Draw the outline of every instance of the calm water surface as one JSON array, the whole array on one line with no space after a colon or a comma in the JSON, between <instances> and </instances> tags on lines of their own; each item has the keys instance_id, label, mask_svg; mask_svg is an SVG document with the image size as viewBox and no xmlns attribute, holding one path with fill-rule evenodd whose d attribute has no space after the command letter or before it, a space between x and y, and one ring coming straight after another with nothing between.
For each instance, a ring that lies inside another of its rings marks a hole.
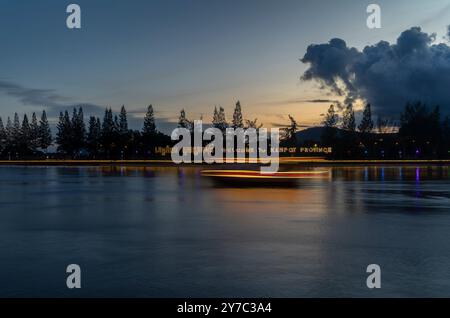
<instances>
[{"instance_id":1,"label":"calm water surface","mask_svg":"<svg viewBox=\"0 0 450 318\"><path fill-rule=\"evenodd\" d=\"M450 167L419 167L324 168L330 170L330 177L317 180L304 180L295 188L245 188L215 185L212 181L201 176L199 168L0 167L0 296L41 296L204 297L263 297L412 296L450 296ZM82 290L68 290L65 285L67 264L78 263L82 269ZM369 291L365 285L367 264L378 263L382 269L382 289Z\"/></svg>"}]
</instances>

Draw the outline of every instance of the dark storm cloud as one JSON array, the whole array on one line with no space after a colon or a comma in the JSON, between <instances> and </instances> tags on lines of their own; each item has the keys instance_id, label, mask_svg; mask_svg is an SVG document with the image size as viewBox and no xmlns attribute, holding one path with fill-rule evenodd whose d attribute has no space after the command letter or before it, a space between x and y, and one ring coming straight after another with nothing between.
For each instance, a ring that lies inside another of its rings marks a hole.
<instances>
[{"instance_id":1,"label":"dark storm cloud","mask_svg":"<svg viewBox=\"0 0 450 318\"><path fill-rule=\"evenodd\" d=\"M402 110L406 101L416 101L420 100L432 105L439 105L448 113L450 109L450 47L445 44L432 44L435 38L435 34L426 34L417 26L403 32L394 44L383 41L371 46L367 46L361 51L348 46L343 39L333 39L327 44L310 45L301 61L310 65L301 78L305 80L317 80L323 88L329 89L340 96L344 96L347 103L360 98L372 103L374 108L380 115L395 116Z\"/></svg>"}]
</instances>

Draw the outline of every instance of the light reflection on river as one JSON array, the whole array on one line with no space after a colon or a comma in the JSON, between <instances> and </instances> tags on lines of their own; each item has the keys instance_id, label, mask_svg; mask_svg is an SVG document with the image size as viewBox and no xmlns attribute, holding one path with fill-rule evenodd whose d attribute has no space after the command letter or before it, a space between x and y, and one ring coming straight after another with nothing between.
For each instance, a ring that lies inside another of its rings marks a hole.
<instances>
[{"instance_id":1,"label":"light reflection on river","mask_svg":"<svg viewBox=\"0 0 450 318\"><path fill-rule=\"evenodd\" d=\"M409 167L330 168L330 178L303 181L295 188L248 188L217 185L201 176L198 168L72 167L0 167L0 296L77 296L168 297L245 297L260 296L275 297L352 296L450 296L450 169L446 167ZM67 290L65 267L72 262L82 267L82 290ZM378 263L382 269L382 289L369 291L365 285L367 264Z\"/></svg>"}]
</instances>

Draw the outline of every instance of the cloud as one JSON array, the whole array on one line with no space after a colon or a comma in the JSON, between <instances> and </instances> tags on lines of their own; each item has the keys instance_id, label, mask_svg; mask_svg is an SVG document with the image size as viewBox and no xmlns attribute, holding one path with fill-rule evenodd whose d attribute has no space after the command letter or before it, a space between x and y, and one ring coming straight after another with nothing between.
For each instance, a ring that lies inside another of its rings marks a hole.
<instances>
[{"instance_id":1,"label":"cloud","mask_svg":"<svg viewBox=\"0 0 450 318\"><path fill-rule=\"evenodd\" d=\"M271 122L269 126L275 128L285 128L289 126L289 122L287 121L285 122ZM297 127L302 129L305 128L309 128L314 126L315 125L299 124L298 123Z\"/></svg>"},{"instance_id":2,"label":"cloud","mask_svg":"<svg viewBox=\"0 0 450 318\"><path fill-rule=\"evenodd\" d=\"M450 58L450 47L445 43L433 44L436 34L427 34L418 27L414 27L401 33L396 42L392 44L385 41L381 41L375 45L367 46L361 51L347 45L343 39L333 39L325 44L313 44L309 46L301 61L309 66L302 76L302 80L316 80L325 89L332 91L336 95L344 97L346 104L361 99L371 103L374 109L379 115L397 117L407 101L415 101L420 100L432 105L439 105L448 113L450 109Z\"/></svg>"},{"instance_id":3,"label":"cloud","mask_svg":"<svg viewBox=\"0 0 450 318\"><path fill-rule=\"evenodd\" d=\"M293 99L288 99L276 100L260 102L260 104L269 105L283 105L290 104L294 105L298 104L319 103L323 103L334 104L338 106L338 108L342 104L339 100L335 99L311 99L291 98Z\"/></svg>"},{"instance_id":4,"label":"cloud","mask_svg":"<svg viewBox=\"0 0 450 318\"><path fill-rule=\"evenodd\" d=\"M53 106L59 103L68 101L66 100L68 99L55 93L55 91L50 89L39 89L27 88L22 86L15 83L0 80L0 92L9 96L17 98L21 102L25 105L44 105Z\"/></svg>"},{"instance_id":5,"label":"cloud","mask_svg":"<svg viewBox=\"0 0 450 318\"><path fill-rule=\"evenodd\" d=\"M436 9L435 13L431 15L425 19L421 21L417 24L423 26L427 26L432 23L437 21L438 20L445 20L450 12L450 4L448 4L443 7L438 9Z\"/></svg>"},{"instance_id":6,"label":"cloud","mask_svg":"<svg viewBox=\"0 0 450 318\"><path fill-rule=\"evenodd\" d=\"M73 108L77 108L82 107L85 117L86 122L89 116L94 116L103 117L106 106L96 104L87 102L73 102L72 98L67 97L59 94L53 89L39 89L26 87L13 82L0 80L0 93L17 99L24 105L44 107L51 122L53 132L56 128L55 125L60 112L66 110L71 112ZM165 116L158 116L159 111L155 111L157 118L155 119L158 130L168 134L177 126L177 118L172 118ZM140 130L143 125L143 118L145 114L146 108L140 110L128 110L128 123L130 128Z\"/></svg>"},{"instance_id":7,"label":"cloud","mask_svg":"<svg viewBox=\"0 0 450 318\"><path fill-rule=\"evenodd\" d=\"M101 115L104 111L104 107L102 106L91 103L77 102L71 102L71 98L58 94L54 89L39 89L26 87L13 82L2 80L0 80L0 93L17 99L24 105L45 107L48 112L49 117L56 117L60 111L69 110L75 107L83 107L84 112L95 115Z\"/></svg>"},{"instance_id":8,"label":"cloud","mask_svg":"<svg viewBox=\"0 0 450 318\"><path fill-rule=\"evenodd\" d=\"M306 100L306 102L313 103L334 103L338 102L336 100L326 99L314 99L310 100Z\"/></svg>"}]
</instances>

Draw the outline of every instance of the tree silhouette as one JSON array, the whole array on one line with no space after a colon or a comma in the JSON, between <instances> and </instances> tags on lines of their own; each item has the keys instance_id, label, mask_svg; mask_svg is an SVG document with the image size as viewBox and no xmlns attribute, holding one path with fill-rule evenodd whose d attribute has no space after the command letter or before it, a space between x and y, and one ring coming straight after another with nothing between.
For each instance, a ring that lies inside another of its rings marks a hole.
<instances>
[{"instance_id":1,"label":"tree silhouette","mask_svg":"<svg viewBox=\"0 0 450 318\"><path fill-rule=\"evenodd\" d=\"M193 126L193 123L189 120L187 119L186 114L184 109L183 108L180 112L180 114L178 122L178 128L185 128L191 130L192 130Z\"/></svg>"},{"instance_id":2,"label":"tree silhouette","mask_svg":"<svg viewBox=\"0 0 450 318\"><path fill-rule=\"evenodd\" d=\"M38 145L38 146L46 152L48 148L52 143L52 135L50 127L48 121L45 109L42 113L41 118L39 124Z\"/></svg>"},{"instance_id":3,"label":"tree silhouette","mask_svg":"<svg viewBox=\"0 0 450 318\"><path fill-rule=\"evenodd\" d=\"M156 133L156 129L154 113L153 106L151 105L149 105L147 109L147 110L146 114L144 118L143 135L149 137L155 134Z\"/></svg>"},{"instance_id":4,"label":"tree silhouette","mask_svg":"<svg viewBox=\"0 0 450 318\"><path fill-rule=\"evenodd\" d=\"M342 129L350 132L354 132L356 128L355 116L353 108L353 106L351 103L347 105L344 111L342 125Z\"/></svg>"},{"instance_id":5,"label":"tree silhouette","mask_svg":"<svg viewBox=\"0 0 450 318\"><path fill-rule=\"evenodd\" d=\"M121 108L119 118L119 133L122 135L126 135L128 132L128 125L127 114L124 104Z\"/></svg>"},{"instance_id":6,"label":"tree silhouette","mask_svg":"<svg viewBox=\"0 0 450 318\"><path fill-rule=\"evenodd\" d=\"M101 146L102 134L100 119L95 117L96 116L91 116L89 120L88 127L88 131L86 141L87 147L91 155L94 159L96 158L99 152Z\"/></svg>"},{"instance_id":7,"label":"tree silhouette","mask_svg":"<svg viewBox=\"0 0 450 318\"><path fill-rule=\"evenodd\" d=\"M116 134L120 134L120 126L119 119L117 115L114 115L114 133Z\"/></svg>"},{"instance_id":8,"label":"tree silhouette","mask_svg":"<svg viewBox=\"0 0 450 318\"><path fill-rule=\"evenodd\" d=\"M128 128L128 123L127 114L124 104L121 108L119 115L118 122L118 143L121 150L121 159L123 159L123 156L130 142L130 132Z\"/></svg>"},{"instance_id":9,"label":"tree silhouette","mask_svg":"<svg viewBox=\"0 0 450 318\"><path fill-rule=\"evenodd\" d=\"M106 108L102 124L102 144L107 158L110 158L114 153L116 145L116 139L115 141L116 133L116 126L114 120L113 114L111 108Z\"/></svg>"},{"instance_id":10,"label":"tree silhouette","mask_svg":"<svg viewBox=\"0 0 450 318\"><path fill-rule=\"evenodd\" d=\"M6 148L7 138L6 130L5 129L2 118L0 116L0 152L1 152Z\"/></svg>"},{"instance_id":11,"label":"tree silhouette","mask_svg":"<svg viewBox=\"0 0 450 318\"><path fill-rule=\"evenodd\" d=\"M441 120L441 114L438 106L430 108L422 102L407 103L398 123L392 118L383 118L378 115L377 126L373 122L371 104L366 104L356 133L355 115L351 104L347 105L343 113L342 129L337 128L339 120L335 107L331 104L324 117L323 124L322 142L324 146L333 146L333 152L329 157L336 158L342 157L349 158L369 157L378 158L414 158L418 157L435 158L450 158L450 117ZM103 121L93 115L89 119L89 128L86 132L82 107L73 110L71 118L66 110L60 113L56 133L57 154L49 154L58 158L64 157L81 158L87 150L91 158L142 158L155 155L156 146L165 146L173 144L169 136L157 131L153 108L151 104L147 109L142 131L129 129L126 108L122 106L119 113L114 114L111 108L106 108ZM0 116L0 158L34 158L43 156L41 150L46 151L52 143L52 135L46 113L43 111L39 122L35 113L24 114L22 122L16 112L13 117L7 117L6 124ZM235 105L231 124L232 128L261 128L262 124L257 123L257 119L251 120L244 120L239 100ZM283 131L282 137L285 144L298 145L297 135L298 125L294 118L289 115L290 123ZM225 111L223 107L214 107L213 126L223 131L229 126L226 120ZM192 124L186 115L186 111L181 109L177 126L191 129ZM312 140L304 140L303 145L309 144Z\"/></svg>"},{"instance_id":12,"label":"tree silhouette","mask_svg":"<svg viewBox=\"0 0 450 318\"><path fill-rule=\"evenodd\" d=\"M29 143L31 150L35 151L39 146L39 126L35 112L33 112L32 115L32 117L30 125L30 130Z\"/></svg>"},{"instance_id":13,"label":"tree silhouette","mask_svg":"<svg viewBox=\"0 0 450 318\"><path fill-rule=\"evenodd\" d=\"M371 114L371 106L368 102L365 107L363 111L363 116L361 121L358 127L359 131L364 134L371 133L374 127L374 125Z\"/></svg>"},{"instance_id":14,"label":"tree silhouette","mask_svg":"<svg viewBox=\"0 0 450 318\"><path fill-rule=\"evenodd\" d=\"M372 154L368 152L370 149L369 146L372 142L373 139L371 134L373 130L374 126L374 123L372 119L371 110L371 106L368 102L365 107L363 111L363 116L359 125L358 126L358 130L360 131L362 144L361 145L361 149L364 157L367 157Z\"/></svg>"},{"instance_id":15,"label":"tree silhouette","mask_svg":"<svg viewBox=\"0 0 450 318\"><path fill-rule=\"evenodd\" d=\"M146 114L144 118L144 124L142 132L143 145L143 149L142 151L145 156L148 156L152 154L152 151L153 147L156 143L156 138L158 134L156 127L153 106L149 104Z\"/></svg>"},{"instance_id":16,"label":"tree silhouette","mask_svg":"<svg viewBox=\"0 0 450 318\"><path fill-rule=\"evenodd\" d=\"M12 129L12 149L16 152L16 156L19 151L20 151L21 137L21 127L19 117L17 113L15 113L14 116L13 124Z\"/></svg>"},{"instance_id":17,"label":"tree silhouette","mask_svg":"<svg viewBox=\"0 0 450 318\"><path fill-rule=\"evenodd\" d=\"M30 150L31 144L30 146L31 129L30 127L28 118L26 114L25 114L23 118L22 125L20 131L20 141L19 152L22 154L27 154Z\"/></svg>"},{"instance_id":18,"label":"tree silhouette","mask_svg":"<svg viewBox=\"0 0 450 318\"><path fill-rule=\"evenodd\" d=\"M336 127L338 120L338 116L335 111L334 106L335 105L330 105L330 106L323 122L324 126L327 127Z\"/></svg>"},{"instance_id":19,"label":"tree silhouette","mask_svg":"<svg viewBox=\"0 0 450 318\"><path fill-rule=\"evenodd\" d=\"M242 128L244 127L243 120L242 111L240 101L237 101L234 111L233 116L232 124L232 128L236 129L238 128Z\"/></svg>"},{"instance_id":20,"label":"tree silhouette","mask_svg":"<svg viewBox=\"0 0 450 318\"><path fill-rule=\"evenodd\" d=\"M219 128L220 124L219 113L217 109L217 106L215 106L213 114L213 119L212 121L213 127L218 128Z\"/></svg>"},{"instance_id":21,"label":"tree silhouette","mask_svg":"<svg viewBox=\"0 0 450 318\"><path fill-rule=\"evenodd\" d=\"M57 128L56 141L58 145L57 150L60 152L72 155L71 134L72 134L71 129L71 123L69 115L67 111L63 112L65 113L60 112L59 121L57 125Z\"/></svg>"},{"instance_id":22,"label":"tree silhouette","mask_svg":"<svg viewBox=\"0 0 450 318\"><path fill-rule=\"evenodd\" d=\"M214 128L221 130L224 134L226 130L227 127L228 129L228 124L226 120L225 112L223 107L219 107L219 110L217 110L217 107L215 107L213 115L213 121L212 123Z\"/></svg>"},{"instance_id":23,"label":"tree silhouette","mask_svg":"<svg viewBox=\"0 0 450 318\"><path fill-rule=\"evenodd\" d=\"M13 132L13 127L12 122L10 117L7 118L7 123L5 128L6 138L6 144L5 149L9 154L10 155L13 150L14 137Z\"/></svg>"},{"instance_id":24,"label":"tree silhouette","mask_svg":"<svg viewBox=\"0 0 450 318\"><path fill-rule=\"evenodd\" d=\"M262 123L260 124L257 123L258 119L256 118L252 120L245 120L246 124L245 127L246 129L251 128L258 129L262 127L263 125Z\"/></svg>"},{"instance_id":25,"label":"tree silhouette","mask_svg":"<svg viewBox=\"0 0 450 318\"><path fill-rule=\"evenodd\" d=\"M80 155L80 151L85 147L86 134L86 130L84 122L84 116L82 107L79 107L78 112L74 107L71 123L70 129L71 133L71 139L73 154L78 157Z\"/></svg>"},{"instance_id":26,"label":"tree silhouette","mask_svg":"<svg viewBox=\"0 0 450 318\"><path fill-rule=\"evenodd\" d=\"M334 106L335 105L330 105L330 106L326 114L323 122L324 128L323 134L322 134L321 138L323 143L327 145L334 145L336 141L337 137L337 130L338 116L335 111Z\"/></svg>"},{"instance_id":27,"label":"tree silhouette","mask_svg":"<svg viewBox=\"0 0 450 318\"><path fill-rule=\"evenodd\" d=\"M290 146L295 146L296 144L296 134L298 130L298 125L295 119L290 115L288 115L290 121L290 125L287 127L283 128L282 133L282 138L285 143Z\"/></svg>"},{"instance_id":28,"label":"tree silhouette","mask_svg":"<svg viewBox=\"0 0 450 318\"><path fill-rule=\"evenodd\" d=\"M418 102L413 104L409 103L406 104L404 111L401 115L399 134L406 143L406 147L410 152L414 153L418 156L426 155L431 156L436 154L442 138L442 131L445 127L446 123L441 123L440 116L440 108L437 106L430 110L424 103Z\"/></svg>"}]
</instances>

